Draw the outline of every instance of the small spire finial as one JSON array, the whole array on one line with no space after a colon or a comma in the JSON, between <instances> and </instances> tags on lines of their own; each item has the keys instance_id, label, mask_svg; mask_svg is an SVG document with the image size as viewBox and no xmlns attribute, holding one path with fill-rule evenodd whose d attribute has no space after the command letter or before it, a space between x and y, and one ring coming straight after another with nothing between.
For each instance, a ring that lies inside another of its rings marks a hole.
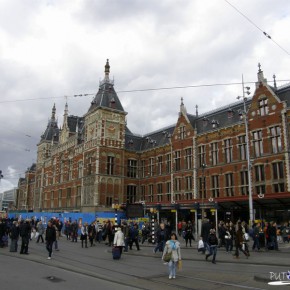
<instances>
[{"instance_id":1,"label":"small spire finial","mask_svg":"<svg viewBox=\"0 0 290 290\"><path fill-rule=\"evenodd\" d=\"M56 111L55 102L52 109L52 114L51 119L54 120L55 120L55 115Z\"/></svg>"},{"instance_id":2,"label":"small spire finial","mask_svg":"<svg viewBox=\"0 0 290 290\"><path fill-rule=\"evenodd\" d=\"M183 103L183 97L181 97L181 105L185 105Z\"/></svg>"},{"instance_id":3,"label":"small spire finial","mask_svg":"<svg viewBox=\"0 0 290 290\"><path fill-rule=\"evenodd\" d=\"M105 75L107 75L108 76L110 72L110 69L109 60L108 58L105 66Z\"/></svg>"},{"instance_id":4,"label":"small spire finial","mask_svg":"<svg viewBox=\"0 0 290 290\"><path fill-rule=\"evenodd\" d=\"M198 117L198 105L195 106L196 110L196 117Z\"/></svg>"},{"instance_id":5,"label":"small spire finial","mask_svg":"<svg viewBox=\"0 0 290 290\"><path fill-rule=\"evenodd\" d=\"M276 75L274 73L273 77L274 81L274 88L277 89L276 79Z\"/></svg>"},{"instance_id":6,"label":"small spire finial","mask_svg":"<svg viewBox=\"0 0 290 290\"><path fill-rule=\"evenodd\" d=\"M258 64L258 68L259 68L258 72L261 73L262 72L261 68L261 64L259 62Z\"/></svg>"}]
</instances>

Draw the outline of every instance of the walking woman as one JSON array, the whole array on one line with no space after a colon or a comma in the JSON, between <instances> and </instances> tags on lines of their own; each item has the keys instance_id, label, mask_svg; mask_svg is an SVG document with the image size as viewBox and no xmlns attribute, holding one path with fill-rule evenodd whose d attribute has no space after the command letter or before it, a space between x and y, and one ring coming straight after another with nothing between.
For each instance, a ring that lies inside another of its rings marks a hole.
<instances>
[{"instance_id":1,"label":"walking woman","mask_svg":"<svg viewBox=\"0 0 290 290\"><path fill-rule=\"evenodd\" d=\"M235 234L235 244L236 250L234 256L234 257L238 259L239 257L239 251L243 252L246 257L248 258L249 256L249 252L246 251L246 248L242 248L244 247L242 246L247 244L244 244L244 240L243 235L244 235L243 230L241 223L238 223L237 230Z\"/></svg>"},{"instance_id":2,"label":"walking woman","mask_svg":"<svg viewBox=\"0 0 290 290\"><path fill-rule=\"evenodd\" d=\"M167 241L165 245L162 257L162 261L164 258L164 257L167 253L171 253L171 258L169 262L168 261L169 275L169 279L175 279L176 277L176 269L179 262L180 264L181 260L181 255L180 244L178 240L177 241L177 236L175 233L171 233L170 240Z\"/></svg>"}]
</instances>

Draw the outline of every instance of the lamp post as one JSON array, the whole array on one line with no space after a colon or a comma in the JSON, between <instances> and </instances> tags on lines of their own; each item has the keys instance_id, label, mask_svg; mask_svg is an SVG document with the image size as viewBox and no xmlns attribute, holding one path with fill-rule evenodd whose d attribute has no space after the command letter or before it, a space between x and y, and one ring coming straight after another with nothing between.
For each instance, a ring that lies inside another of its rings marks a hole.
<instances>
[{"instance_id":1,"label":"lamp post","mask_svg":"<svg viewBox=\"0 0 290 290\"><path fill-rule=\"evenodd\" d=\"M243 98L243 112L245 126L246 136L245 140L246 142L246 157L247 161L248 179L249 202L249 225L251 226L254 219L253 203L252 192L252 188L251 169L250 150L249 141L249 137L248 120L246 104L247 99L246 95L250 95L250 87L245 87L244 84L243 76L242 75L242 80L243 96L241 97L237 97L238 99Z\"/></svg>"}]
</instances>

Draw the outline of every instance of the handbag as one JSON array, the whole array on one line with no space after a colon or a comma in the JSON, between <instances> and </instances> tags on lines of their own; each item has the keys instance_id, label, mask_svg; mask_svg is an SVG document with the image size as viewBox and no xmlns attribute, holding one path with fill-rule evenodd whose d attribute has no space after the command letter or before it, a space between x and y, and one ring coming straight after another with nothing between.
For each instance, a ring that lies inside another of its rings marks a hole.
<instances>
[{"instance_id":1,"label":"handbag","mask_svg":"<svg viewBox=\"0 0 290 290\"><path fill-rule=\"evenodd\" d=\"M171 260L172 256L172 252L168 252L164 255L163 260L165 262L169 262Z\"/></svg>"}]
</instances>

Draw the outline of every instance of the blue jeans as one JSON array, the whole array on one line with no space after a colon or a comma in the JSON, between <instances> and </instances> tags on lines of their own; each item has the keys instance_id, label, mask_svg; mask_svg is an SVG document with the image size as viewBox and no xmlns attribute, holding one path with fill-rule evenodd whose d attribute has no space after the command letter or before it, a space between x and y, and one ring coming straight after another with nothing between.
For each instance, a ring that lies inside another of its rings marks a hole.
<instances>
[{"instance_id":1,"label":"blue jeans","mask_svg":"<svg viewBox=\"0 0 290 290\"><path fill-rule=\"evenodd\" d=\"M212 255L213 255L213 257L212 261L215 261L216 256L217 252L217 246L210 246L209 249L209 254L206 256L208 257Z\"/></svg>"},{"instance_id":2,"label":"blue jeans","mask_svg":"<svg viewBox=\"0 0 290 290\"><path fill-rule=\"evenodd\" d=\"M161 252L163 252L165 245L166 242L165 241L162 241L158 242L154 250L155 254L159 248L160 253Z\"/></svg>"},{"instance_id":3,"label":"blue jeans","mask_svg":"<svg viewBox=\"0 0 290 290\"><path fill-rule=\"evenodd\" d=\"M270 236L270 245L271 243L274 247L274 250L278 250L278 246L277 237L275 236Z\"/></svg>"},{"instance_id":4,"label":"blue jeans","mask_svg":"<svg viewBox=\"0 0 290 290\"><path fill-rule=\"evenodd\" d=\"M171 260L171 262L170 260L168 264L169 272L169 276L174 277L176 276L176 271L177 263L179 262L175 262Z\"/></svg>"}]
</instances>

